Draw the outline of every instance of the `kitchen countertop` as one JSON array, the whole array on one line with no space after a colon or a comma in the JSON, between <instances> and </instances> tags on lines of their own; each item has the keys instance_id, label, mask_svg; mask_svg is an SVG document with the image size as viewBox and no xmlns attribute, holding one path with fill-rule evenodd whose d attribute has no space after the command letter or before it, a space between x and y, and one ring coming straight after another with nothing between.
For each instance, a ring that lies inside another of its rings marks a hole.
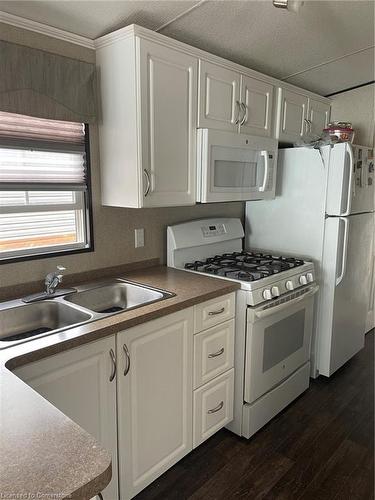
<instances>
[{"instance_id":1,"label":"kitchen countertop","mask_svg":"<svg viewBox=\"0 0 375 500\"><path fill-rule=\"evenodd\" d=\"M111 459L109 453L98 444L95 439L17 377L10 371L17 367L137 325L234 291L240 287L237 283L226 280L212 278L161 266L141 268L112 278L120 277L176 293L173 297L73 328L4 349L0 351L0 498L43 498L58 499L69 498L90 499L106 487L111 477Z\"/></svg>"}]
</instances>

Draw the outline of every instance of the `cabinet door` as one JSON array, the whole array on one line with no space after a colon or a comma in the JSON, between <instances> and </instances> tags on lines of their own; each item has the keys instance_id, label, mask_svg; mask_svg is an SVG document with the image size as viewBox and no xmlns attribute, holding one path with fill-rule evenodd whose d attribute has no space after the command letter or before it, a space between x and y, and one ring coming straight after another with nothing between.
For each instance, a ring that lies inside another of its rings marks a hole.
<instances>
[{"instance_id":1,"label":"cabinet door","mask_svg":"<svg viewBox=\"0 0 375 500\"><path fill-rule=\"evenodd\" d=\"M204 61L200 60L199 65L199 100L198 123L198 128L211 128L236 132L238 129L239 118L241 113L239 100L240 92L240 74L217 65Z\"/></svg>"},{"instance_id":2,"label":"cabinet door","mask_svg":"<svg viewBox=\"0 0 375 500\"><path fill-rule=\"evenodd\" d=\"M118 377L118 415L120 494L122 500L131 498L164 472L192 449L192 361L193 339L193 308L182 311L118 333L117 348L124 354Z\"/></svg>"},{"instance_id":3,"label":"cabinet door","mask_svg":"<svg viewBox=\"0 0 375 500\"><path fill-rule=\"evenodd\" d=\"M241 133L270 137L272 133L273 92L274 88L271 84L242 75L241 78L241 104L245 107L243 117L241 121L240 130Z\"/></svg>"},{"instance_id":4,"label":"cabinet door","mask_svg":"<svg viewBox=\"0 0 375 500\"><path fill-rule=\"evenodd\" d=\"M115 355L115 337L111 336L49 357L29 364L15 370L15 374L38 392L60 410L98 440L102 446L112 454L112 480L102 493L104 500L111 500L118 499L117 450L116 401L116 378L110 381L114 366L110 354L110 349Z\"/></svg>"},{"instance_id":5,"label":"cabinet door","mask_svg":"<svg viewBox=\"0 0 375 500\"><path fill-rule=\"evenodd\" d=\"M308 99L306 96L280 88L279 91L278 114L277 119L277 137L280 141L289 142L293 142L303 137L303 135L307 132L306 125L308 106Z\"/></svg>"},{"instance_id":6,"label":"cabinet door","mask_svg":"<svg viewBox=\"0 0 375 500\"><path fill-rule=\"evenodd\" d=\"M143 204L146 207L188 205L195 203L196 129L197 75L198 60L194 57L142 39L137 39L139 74L141 144L141 168L139 174L142 178L143 194Z\"/></svg>"},{"instance_id":7,"label":"cabinet door","mask_svg":"<svg viewBox=\"0 0 375 500\"><path fill-rule=\"evenodd\" d=\"M311 134L321 136L323 129L327 127L329 121L330 113L330 105L326 103L317 100L309 99L309 107L308 118L310 122L309 126Z\"/></svg>"}]
</instances>

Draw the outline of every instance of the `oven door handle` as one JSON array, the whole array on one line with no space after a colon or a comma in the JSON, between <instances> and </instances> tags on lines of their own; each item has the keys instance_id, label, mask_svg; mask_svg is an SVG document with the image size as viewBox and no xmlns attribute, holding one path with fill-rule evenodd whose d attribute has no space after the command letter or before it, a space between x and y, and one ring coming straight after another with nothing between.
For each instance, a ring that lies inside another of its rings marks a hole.
<instances>
[{"instance_id":1,"label":"oven door handle","mask_svg":"<svg viewBox=\"0 0 375 500\"><path fill-rule=\"evenodd\" d=\"M264 318L272 315L289 308L290 306L300 302L313 295L319 290L319 286L317 285L313 287L309 291L298 297L289 301L273 307L263 310L255 310L255 315L259 318Z\"/></svg>"}]
</instances>

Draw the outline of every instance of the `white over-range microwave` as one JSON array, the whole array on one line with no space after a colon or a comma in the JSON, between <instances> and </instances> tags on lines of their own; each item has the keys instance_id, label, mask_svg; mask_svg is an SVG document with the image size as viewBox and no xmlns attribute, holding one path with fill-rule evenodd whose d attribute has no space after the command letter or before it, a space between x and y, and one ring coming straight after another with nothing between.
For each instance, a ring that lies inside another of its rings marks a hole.
<instances>
[{"instance_id":1,"label":"white over-range microwave","mask_svg":"<svg viewBox=\"0 0 375 500\"><path fill-rule=\"evenodd\" d=\"M216 202L253 200L274 198L275 194L278 143L277 140L209 129L197 129L197 201L203 203Z\"/></svg>"}]
</instances>

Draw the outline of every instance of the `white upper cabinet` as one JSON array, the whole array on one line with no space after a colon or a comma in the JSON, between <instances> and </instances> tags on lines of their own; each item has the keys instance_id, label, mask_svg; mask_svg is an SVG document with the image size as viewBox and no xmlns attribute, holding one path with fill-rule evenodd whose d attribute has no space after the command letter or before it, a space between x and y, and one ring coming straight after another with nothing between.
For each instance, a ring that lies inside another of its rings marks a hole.
<instances>
[{"instance_id":1,"label":"white upper cabinet","mask_svg":"<svg viewBox=\"0 0 375 500\"><path fill-rule=\"evenodd\" d=\"M102 117L99 125L100 141L100 159L102 175L102 201L104 205L141 208L148 207L190 205L195 203L196 137L197 80L198 59L188 54L136 36L132 36L98 45L97 60L99 67L102 108Z\"/></svg>"},{"instance_id":2,"label":"white upper cabinet","mask_svg":"<svg viewBox=\"0 0 375 500\"><path fill-rule=\"evenodd\" d=\"M308 104L308 97L304 95L281 88L280 87L279 92L278 112L276 129L277 137L280 141L293 142L302 138L308 130L307 128Z\"/></svg>"},{"instance_id":3,"label":"white upper cabinet","mask_svg":"<svg viewBox=\"0 0 375 500\"><path fill-rule=\"evenodd\" d=\"M310 98L309 101L308 119L309 121L308 125L310 130L310 133L314 135L321 135L323 129L327 127L330 117L330 105L324 102L316 100Z\"/></svg>"},{"instance_id":4,"label":"white upper cabinet","mask_svg":"<svg viewBox=\"0 0 375 500\"><path fill-rule=\"evenodd\" d=\"M260 136L272 136L273 85L250 77L206 61L200 59L199 68L199 91L198 128L212 128L227 131L238 132Z\"/></svg>"},{"instance_id":5,"label":"white upper cabinet","mask_svg":"<svg viewBox=\"0 0 375 500\"><path fill-rule=\"evenodd\" d=\"M239 119L241 114L240 97L240 75L238 72L229 70L221 66L201 60L199 62L199 95L198 128L211 128L236 132L238 129Z\"/></svg>"},{"instance_id":6,"label":"white upper cabinet","mask_svg":"<svg viewBox=\"0 0 375 500\"><path fill-rule=\"evenodd\" d=\"M101 101L99 132L102 205L137 208L194 205L197 199L197 154L197 128L215 129L233 133L276 138L281 142L288 143L297 141L305 135L317 136L328 122L330 107L328 99L285 83L136 25L131 25L104 36L95 41Z\"/></svg>"},{"instance_id":7,"label":"white upper cabinet","mask_svg":"<svg viewBox=\"0 0 375 500\"><path fill-rule=\"evenodd\" d=\"M252 135L271 137L272 133L272 127L273 111L274 87L270 84L247 76L241 75L241 104L243 111L240 123L240 132Z\"/></svg>"},{"instance_id":8,"label":"white upper cabinet","mask_svg":"<svg viewBox=\"0 0 375 500\"><path fill-rule=\"evenodd\" d=\"M145 183L144 187L143 206L148 207L174 205L187 205L195 203L195 174L196 128L197 74L197 59L193 57L139 38L140 89L141 133L143 179Z\"/></svg>"},{"instance_id":9,"label":"white upper cabinet","mask_svg":"<svg viewBox=\"0 0 375 500\"><path fill-rule=\"evenodd\" d=\"M321 100L313 99L307 95L300 93L288 90L283 88L279 88L277 121L276 126L276 137L282 142L293 142L297 141L303 137L314 139L322 134L323 129L327 126L330 115L330 104Z\"/></svg>"}]
</instances>

